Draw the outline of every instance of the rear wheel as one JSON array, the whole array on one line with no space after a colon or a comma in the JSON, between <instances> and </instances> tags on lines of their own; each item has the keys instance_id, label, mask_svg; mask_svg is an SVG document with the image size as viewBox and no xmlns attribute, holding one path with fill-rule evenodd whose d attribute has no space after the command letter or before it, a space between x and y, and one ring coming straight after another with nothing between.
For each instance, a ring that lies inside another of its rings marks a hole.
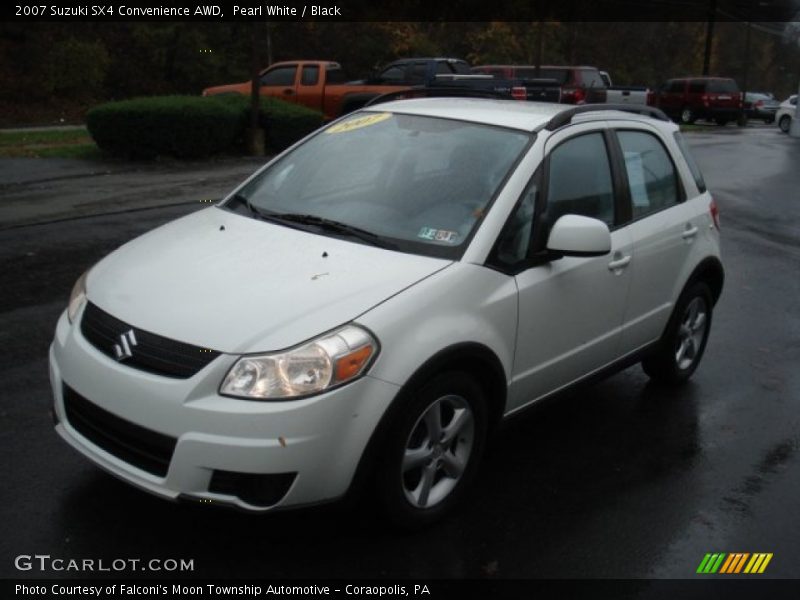
<instances>
[{"instance_id":1,"label":"rear wheel","mask_svg":"<svg viewBox=\"0 0 800 600\"><path fill-rule=\"evenodd\" d=\"M693 284L682 293L663 335L654 353L642 361L643 369L651 379L667 384L680 384L685 382L695 371L701 359L707 342L710 329L713 303L711 291L707 284L702 281Z\"/></svg>"},{"instance_id":2,"label":"rear wheel","mask_svg":"<svg viewBox=\"0 0 800 600\"><path fill-rule=\"evenodd\" d=\"M779 127L782 132L787 133L789 132L791 124L791 118L788 114L781 117L779 123Z\"/></svg>"},{"instance_id":3,"label":"rear wheel","mask_svg":"<svg viewBox=\"0 0 800 600\"><path fill-rule=\"evenodd\" d=\"M684 124L690 124L694 123L697 117L691 109L685 106L680 113L680 122Z\"/></svg>"},{"instance_id":4,"label":"rear wheel","mask_svg":"<svg viewBox=\"0 0 800 600\"><path fill-rule=\"evenodd\" d=\"M394 524L404 528L417 528L427 525L444 516L460 500L473 478L484 447L487 429L487 413L485 397L481 388L470 375L459 372L447 372L434 377L416 391L392 428L384 448L384 456L378 468L376 481L381 502L387 515Z\"/></svg>"}]
</instances>

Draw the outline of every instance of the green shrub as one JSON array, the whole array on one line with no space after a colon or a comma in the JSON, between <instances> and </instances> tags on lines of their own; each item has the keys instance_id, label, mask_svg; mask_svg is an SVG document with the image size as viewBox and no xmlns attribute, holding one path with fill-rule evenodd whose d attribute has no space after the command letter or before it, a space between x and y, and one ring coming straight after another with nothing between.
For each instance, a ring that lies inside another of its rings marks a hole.
<instances>
[{"instance_id":1,"label":"green shrub","mask_svg":"<svg viewBox=\"0 0 800 600\"><path fill-rule=\"evenodd\" d=\"M138 158L151 158L162 154L182 158L198 158L220 153L242 151L245 133L249 120L250 99L241 94L209 97L171 96L140 98L104 104L91 109L87 114L87 127L98 146L107 154ZM266 130L267 150L280 151L322 125L322 114L301 106L289 104L276 99L262 98L259 124Z\"/></svg>"},{"instance_id":2,"label":"green shrub","mask_svg":"<svg viewBox=\"0 0 800 600\"><path fill-rule=\"evenodd\" d=\"M207 98L184 96L164 96L128 100L104 104L91 109L87 114L87 128L97 144L105 152L113 155L142 158L150 158L160 155L168 155L184 158L197 158L232 150L244 127L244 115L233 107Z\"/></svg>"},{"instance_id":3,"label":"green shrub","mask_svg":"<svg viewBox=\"0 0 800 600\"><path fill-rule=\"evenodd\" d=\"M303 106L290 104L273 98L263 98L261 102L262 123L266 133L267 149L278 152L286 148L323 125L323 114Z\"/></svg>"},{"instance_id":4,"label":"green shrub","mask_svg":"<svg viewBox=\"0 0 800 600\"><path fill-rule=\"evenodd\" d=\"M265 131L267 151L279 152L301 139L318 128L323 124L323 117L322 113L301 105L291 104L276 98L262 97L260 101L260 113L259 124ZM237 94L230 94L213 97L227 104L238 108L244 112L245 123L249 125L250 97Z\"/></svg>"}]
</instances>

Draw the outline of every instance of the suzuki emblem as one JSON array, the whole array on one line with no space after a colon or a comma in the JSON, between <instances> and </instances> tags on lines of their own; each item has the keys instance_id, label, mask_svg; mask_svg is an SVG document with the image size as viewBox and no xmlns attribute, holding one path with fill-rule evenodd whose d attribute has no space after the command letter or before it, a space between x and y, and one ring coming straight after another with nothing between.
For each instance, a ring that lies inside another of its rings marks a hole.
<instances>
[{"instance_id":1,"label":"suzuki emblem","mask_svg":"<svg viewBox=\"0 0 800 600\"><path fill-rule=\"evenodd\" d=\"M114 352L116 360L122 361L128 358L132 357L132 347L137 345L135 334L133 329L131 329L119 336L119 343L114 345Z\"/></svg>"}]
</instances>

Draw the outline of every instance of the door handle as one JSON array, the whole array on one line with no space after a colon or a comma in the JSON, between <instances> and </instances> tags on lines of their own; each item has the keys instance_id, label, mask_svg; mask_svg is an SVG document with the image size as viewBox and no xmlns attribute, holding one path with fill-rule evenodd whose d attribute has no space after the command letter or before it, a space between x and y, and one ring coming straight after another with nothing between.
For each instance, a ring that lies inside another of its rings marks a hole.
<instances>
[{"instance_id":1,"label":"door handle","mask_svg":"<svg viewBox=\"0 0 800 600\"><path fill-rule=\"evenodd\" d=\"M626 267L631 261L631 255L621 256L618 252L612 261L608 265L609 270L613 271L617 271L622 269Z\"/></svg>"},{"instance_id":2,"label":"door handle","mask_svg":"<svg viewBox=\"0 0 800 600\"><path fill-rule=\"evenodd\" d=\"M698 234L698 228L689 224L688 223L686 228L682 234L682 238L686 240L693 238Z\"/></svg>"}]
</instances>

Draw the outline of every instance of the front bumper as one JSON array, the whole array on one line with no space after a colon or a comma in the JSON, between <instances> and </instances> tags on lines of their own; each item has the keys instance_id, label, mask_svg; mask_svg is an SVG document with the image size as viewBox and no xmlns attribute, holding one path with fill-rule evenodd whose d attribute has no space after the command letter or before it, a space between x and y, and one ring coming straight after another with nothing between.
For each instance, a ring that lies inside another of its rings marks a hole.
<instances>
[{"instance_id":1,"label":"front bumper","mask_svg":"<svg viewBox=\"0 0 800 600\"><path fill-rule=\"evenodd\" d=\"M107 471L141 489L172 500L187 498L209 503L225 504L256 512L332 500L345 494L371 435L399 387L367 376L324 394L299 400L266 402L242 400L218 396L217 387L237 357L223 354L189 379L172 379L130 368L101 353L83 338L77 325L70 324L64 312L59 320L50 350L50 372L57 432L75 449ZM65 405L65 389L70 398L83 398L88 408L118 423L129 424L123 446L139 433L154 433L156 437L174 440L174 448L161 475L131 463L117 445L104 443L105 433L79 422L73 407L68 415ZM251 482L258 474L284 480L288 488L267 505L253 500L253 495L236 493L235 479L240 474Z\"/></svg>"}]
</instances>

